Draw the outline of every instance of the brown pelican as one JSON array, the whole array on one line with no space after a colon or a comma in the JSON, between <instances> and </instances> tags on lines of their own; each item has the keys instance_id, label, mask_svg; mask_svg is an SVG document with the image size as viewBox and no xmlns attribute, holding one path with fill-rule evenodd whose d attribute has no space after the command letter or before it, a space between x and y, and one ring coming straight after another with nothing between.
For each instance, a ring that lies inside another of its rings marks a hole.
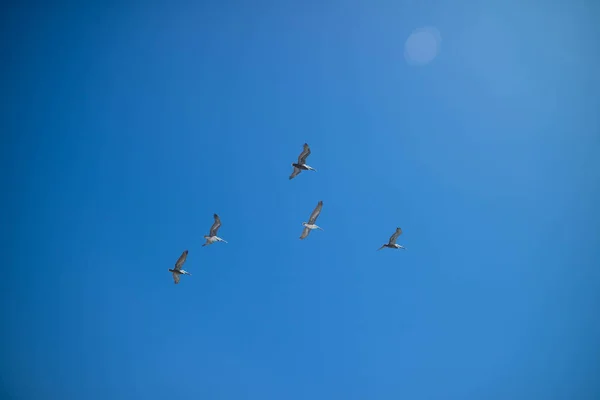
<instances>
[{"instance_id":1,"label":"brown pelican","mask_svg":"<svg viewBox=\"0 0 600 400\"><path fill-rule=\"evenodd\" d=\"M216 214L213 215L214 219L214 222L210 229L210 231L209 235L203 235L206 240L206 241L202 246L202 247L210 245L217 241L227 243L226 241L217 236L218 229L220 228L221 224L220 217Z\"/></svg>"},{"instance_id":2,"label":"brown pelican","mask_svg":"<svg viewBox=\"0 0 600 400\"><path fill-rule=\"evenodd\" d=\"M382 245L378 250L378 251L384 248L385 247L399 249L405 249L405 247L396 243L397 238L402 234L402 230L399 226L394 233L390 238L388 243Z\"/></svg>"},{"instance_id":3,"label":"brown pelican","mask_svg":"<svg viewBox=\"0 0 600 400\"><path fill-rule=\"evenodd\" d=\"M174 282L176 284L178 284L180 279L180 275L191 275L190 273L182 269L182 267L186 260L188 254L188 250L185 250L181 255L177 261L174 269L169 269L170 273L171 271L173 276Z\"/></svg>"},{"instance_id":4,"label":"brown pelican","mask_svg":"<svg viewBox=\"0 0 600 400\"><path fill-rule=\"evenodd\" d=\"M323 201L321 200L311 214L308 223L307 222L303 222L304 229L300 237L301 240L306 238L309 234L311 230L318 229L323 230L322 228L315 224L316 221L321 211L323 205Z\"/></svg>"},{"instance_id":5,"label":"brown pelican","mask_svg":"<svg viewBox=\"0 0 600 400\"><path fill-rule=\"evenodd\" d=\"M292 173L289 178L290 180L297 176L302 170L306 170L317 171L310 166L306 164L306 158L312 153L309 146L306 142L303 146L303 150L298 157L297 163L293 163L291 164L294 168Z\"/></svg>"}]
</instances>

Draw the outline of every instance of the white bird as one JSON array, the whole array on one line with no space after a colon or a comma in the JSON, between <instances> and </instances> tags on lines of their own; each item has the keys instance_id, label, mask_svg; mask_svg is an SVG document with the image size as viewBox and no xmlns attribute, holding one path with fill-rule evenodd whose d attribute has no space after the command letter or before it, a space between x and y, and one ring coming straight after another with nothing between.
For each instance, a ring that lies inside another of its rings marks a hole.
<instances>
[{"instance_id":1,"label":"white bird","mask_svg":"<svg viewBox=\"0 0 600 400\"><path fill-rule=\"evenodd\" d=\"M220 217L216 214L213 215L214 219L214 222L210 229L210 231L209 235L203 235L206 240L206 241L202 246L202 247L210 245L217 241L227 243L227 241L226 241L221 238L217 236L218 229L220 228L221 224Z\"/></svg>"},{"instance_id":2,"label":"white bird","mask_svg":"<svg viewBox=\"0 0 600 400\"><path fill-rule=\"evenodd\" d=\"M186 260L188 254L188 250L185 250L179 258L176 263L174 269L169 269L170 273L171 271L173 276L174 282L176 284L178 284L180 279L180 275L191 275L190 273L182 269L182 267Z\"/></svg>"},{"instance_id":3,"label":"white bird","mask_svg":"<svg viewBox=\"0 0 600 400\"><path fill-rule=\"evenodd\" d=\"M396 243L397 238L402 234L402 230L399 226L394 233L390 238L388 243L382 245L378 250L378 251L384 248L385 247L397 249L405 249L405 247Z\"/></svg>"},{"instance_id":4,"label":"white bird","mask_svg":"<svg viewBox=\"0 0 600 400\"><path fill-rule=\"evenodd\" d=\"M304 229L300 237L301 240L305 239L309 234L311 230L318 229L323 230L322 228L315 224L316 221L321 211L323 205L323 201L321 200L311 214L308 223L307 222L303 222Z\"/></svg>"},{"instance_id":5,"label":"white bird","mask_svg":"<svg viewBox=\"0 0 600 400\"><path fill-rule=\"evenodd\" d=\"M302 170L306 170L317 171L310 166L306 164L306 158L312 153L309 146L306 142L303 146L303 150L298 157L298 162L291 164L294 168L292 173L289 178L290 180L297 176Z\"/></svg>"}]
</instances>

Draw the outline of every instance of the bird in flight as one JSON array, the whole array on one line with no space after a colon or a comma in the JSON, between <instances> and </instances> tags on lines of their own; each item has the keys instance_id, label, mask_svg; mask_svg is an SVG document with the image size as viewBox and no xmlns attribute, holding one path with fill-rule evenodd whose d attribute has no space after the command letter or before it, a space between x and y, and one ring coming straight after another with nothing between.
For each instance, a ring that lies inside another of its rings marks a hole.
<instances>
[{"instance_id":1,"label":"bird in flight","mask_svg":"<svg viewBox=\"0 0 600 400\"><path fill-rule=\"evenodd\" d=\"M311 214L308 222L303 222L304 229L300 237L301 240L305 239L309 234L311 230L318 229L323 230L322 228L315 224L316 220L320 214L323 204L322 200L318 202L316 207Z\"/></svg>"},{"instance_id":2,"label":"bird in flight","mask_svg":"<svg viewBox=\"0 0 600 400\"><path fill-rule=\"evenodd\" d=\"M388 243L382 245L378 250L378 251L384 248L385 247L397 249L405 249L405 247L396 243L397 238L402 234L402 230L399 226L394 233L390 238Z\"/></svg>"},{"instance_id":3,"label":"bird in flight","mask_svg":"<svg viewBox=\"0 0 600 400\"><path fill-rule=\"evenodd\" d=\"M203 235L206 240L206 241L202 246L202 247L210 245L217 241L227 243L227 241L226 241L221 238L217 236L218 229L220 228L221 224L220 217L216 214L213 215L214 219L214 222L210 229L210 231L209 235Z\"/></svg>"},{"instance_id":4,"label":"bird in flight","mask_svg":"<svg viewBox=\"0 0 600 400\"><path fill-rule=\"evenodd\" d=\"M188 250L185 250L181 255L177 261L175 265L174 269L169 269L170 273L171 271L173 276L174 282L176 284L178 284L180 280L180 275L191 275L190 273L182 269L182 267L186 260L188 254Z\"/></svg>"},{"instance_id":5,"label":"bird in flight","mask_svg":"<svg viewBox=\"0 0 600 400\"><path fill-rule=\"evenodd\" d=\"M312 153L309 146L306 142L303 146L303 150L298 157L297 163L292 163L293 168L294 168L292 173L289 178L290 180L297 176L302 170L306 170L317 171L310 166L306 164L306 158Z\"/></svg>"}]
</instances>

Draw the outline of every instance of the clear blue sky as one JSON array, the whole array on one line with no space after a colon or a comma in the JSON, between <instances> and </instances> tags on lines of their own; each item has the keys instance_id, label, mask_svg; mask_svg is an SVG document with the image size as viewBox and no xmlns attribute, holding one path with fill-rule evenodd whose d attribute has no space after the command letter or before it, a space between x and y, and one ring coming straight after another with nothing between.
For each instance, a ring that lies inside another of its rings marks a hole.
<instances>
[{"instance_id":1,"label":"clear blue sky","mask_svg":"<svg viewBox=\"0 0 600 400\"><path fill-rule=\"evenodd\" d=\"M2 240L0 397L10 399L260 399L495 400L598 399L600 395L600 274L599 265L600 141L599 4L591 1L357 1L256 1L208 1L195 6L91 3L80 7L4 6L1 19L3 221ZM418 67L405 64L403 43L413 30L429 24L441 31L442 51L430 65ZM288 180L291 166L306 141L313 148L308 162L319 171ZM300 242L301 225L319 200L324 201L319 230ZM201 247L215 212L222 216L221 236L230 243ZM192 273L175 286L169 270L184 249L190 250L185 268ZM375 251L400 225L406 251Z\"/></svg>"}]
</instances>

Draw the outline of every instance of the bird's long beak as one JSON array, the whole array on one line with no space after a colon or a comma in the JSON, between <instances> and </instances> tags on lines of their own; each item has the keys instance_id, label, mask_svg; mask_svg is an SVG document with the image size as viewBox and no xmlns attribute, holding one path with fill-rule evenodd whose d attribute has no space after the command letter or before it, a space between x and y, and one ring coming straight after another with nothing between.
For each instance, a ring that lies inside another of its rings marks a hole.
<instances>
[{"instance_id":1,"label":"bird's long beak","mask_svg":"<svg viewBox=\"0 0 600 400\"><path fill-rule=\"evenodd\" d=\"M384 245L382 246L378 249L376 250L378 251L384 248L386 246Z\"/></svg>"}]
</instances>

